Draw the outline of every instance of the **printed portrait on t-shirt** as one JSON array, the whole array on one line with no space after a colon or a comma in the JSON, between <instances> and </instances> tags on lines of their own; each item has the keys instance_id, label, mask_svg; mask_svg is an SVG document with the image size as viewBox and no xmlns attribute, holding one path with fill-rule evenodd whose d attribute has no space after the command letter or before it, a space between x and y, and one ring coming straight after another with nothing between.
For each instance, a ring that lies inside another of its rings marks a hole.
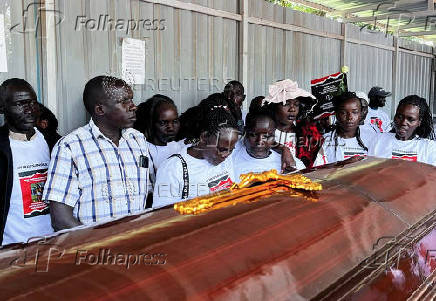
<instances>
[{"instance_id":1,"label":"printed portrait on t-shirt","mask_svg":"<svg viewBox=\"0 0 436 301\"><path fill-rule=\"evenodd\" d=\"M17 168L20 170L27 170L18 173L20 186L22 195L24 218L29 218L35 216L49 214L49 208L47 204L42 201L42 197L43 191L47 176L47 168L41 169L34 169L43 166L34 166L33 168L30 166L21 166Z\"/></svg>"}]
</instances>

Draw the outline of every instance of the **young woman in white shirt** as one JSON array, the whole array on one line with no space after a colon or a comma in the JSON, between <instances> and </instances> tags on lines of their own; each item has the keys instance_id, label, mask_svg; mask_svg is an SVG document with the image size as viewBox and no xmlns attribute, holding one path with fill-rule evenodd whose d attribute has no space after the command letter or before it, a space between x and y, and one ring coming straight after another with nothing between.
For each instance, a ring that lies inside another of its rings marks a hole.
<instances>
[{"instance_id":1,"label":"young woman in white shirt","mask_svg":"<svg viewBox=\"0 0 436 301\"><path fill-rule=\"evenodd\" d=\"M417 162L422 162L436 166L436 145L432 119L429 107L425 99L415 95L411 95L401 100L397 108L393 123L394 127L393 132L380 135L374 147L369 154L375 156L385 158L400 159Z\"/></svg>"},{"instance_id":2,"label":"young woman in white shirt","mask_svg":"<svg viewBox=\"0 0 436 301\"><path fill-rule=\"evenodd\" d=\"M324 137L323 149L329 163L340 161L358 156L365 157L368 155L368 147L375 138L370 135L361 136L359 125L361 120L362 107L360 99L353 92L345 92L340 96L336 97L334 101L336 120L336 129L330 133L325 134Z\"/></svg>"},{"instance_id":3,"label":"young woman in white shirt","mask_svg":"<svg viewBox=\"0 0 436 301\"><path fill-rule=\"evenodd\" d=\"M146 137L149 144L149 151L154 167L154 171L155 173L163 161L172 155L181 151L185 146L184 141L175 141L175 140L180 128L179 118L177 108L172 100L166 96L157 94L137 106L139 107L136 111L137 119L134 125L135 129L143 133Z\"/></svg>"},{"instance_id":4,"label":"young woman in white shirt","mask_svg":"<svg viewBox=\"0 0 436 301\"><path fill-rule=\"evenodd\" d=\"M236 182L240 181L240 175L245 173L256 172L256 173L275 169L279 174L281 171L281 155L271 149L275 144L275 123L272 117L266 112L251 112L246 116L245 135L242 141L243 146L238 149L232 157L234 166ZM304 169L305 165L299 159L295 158L296 164L296 169Z\"/></svg>"},{"instance_id":5,"label":"young woman in white shirt","mask_svg":"<svg viewBox=\"0 0 436 301\"><path fill-rule=\"evenodd\" d=\"M199 118L201 127L201 133L197 144L184 149L178 154L174 155L165 161L160 167L157 172L156 180L153 197L153 208L161 207L173 204L177 202L214 192L231 187L235 180L232 159L228 158L232 152L238 139L237 123L229 111L225 108L221 106L210 107L208 113L204 116L194 116L191 118Z\"/></svg>"}]
</instances>

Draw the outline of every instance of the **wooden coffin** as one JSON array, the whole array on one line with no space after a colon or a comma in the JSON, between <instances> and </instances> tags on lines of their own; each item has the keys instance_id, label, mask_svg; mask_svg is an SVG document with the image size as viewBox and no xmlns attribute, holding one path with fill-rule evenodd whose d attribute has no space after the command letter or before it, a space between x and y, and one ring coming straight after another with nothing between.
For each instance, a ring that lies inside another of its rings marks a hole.
<instances>
[{"instance_id":1,"label":"wooden coffin","mask_svg":"<svg viewBox=\"0 0 436 301\"><path fill-rule=\"evenodd\" d=\"M317 201L287 193L280 193L252 203L240 204L198 215L181 215L171 207L88 228L71 231L27 244L9 246L0 250L0 268L1 298L19 300L119 300L204 300L337 300L342 298L351 300L372 299L374 293L383 300L396 300L410 297L419 291L433 271L430 259L425 276L408 273L414 263L412 251L427 238L423 253L436 247L436 240L428 239L435 222L436 198L436 168L420 163L370 158L344 167L312 172L306 175L323 184L323 190L317 193ZM407 285L396 285L391 274L402 270Z\"/></svg>"}]
</instances>

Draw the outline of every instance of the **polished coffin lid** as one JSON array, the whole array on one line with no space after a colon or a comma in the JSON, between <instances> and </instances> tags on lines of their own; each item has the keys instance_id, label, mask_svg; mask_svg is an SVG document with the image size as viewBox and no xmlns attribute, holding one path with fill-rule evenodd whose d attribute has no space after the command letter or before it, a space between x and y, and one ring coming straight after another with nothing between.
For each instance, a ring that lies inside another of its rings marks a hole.
<instances>
[{"instance_id":1,"label":"polished coffin lid","mask_svg":"<svg viewBox=\"0 0 436 301\"><path fill-rule=\"evenodd\" d=\"M171 208L167 208L93 227L72 231L25 245L10 246L0 251L0 278L2 298L37 299L132 299L181 300L186 299L249 300L282 299L303 300L315 298L330 298L326 291L337 285L338 281L384 247L387 240L400 235L436 211L436 168L428 165L405 161L370 158L341 168L311 172L307 176L322 183L324 189L318 193L318 202L313 202L306 198L291 196L287 193L280 193L255 202L233 206L199 215L181 215Z\"/></svg>"}]
</instances>

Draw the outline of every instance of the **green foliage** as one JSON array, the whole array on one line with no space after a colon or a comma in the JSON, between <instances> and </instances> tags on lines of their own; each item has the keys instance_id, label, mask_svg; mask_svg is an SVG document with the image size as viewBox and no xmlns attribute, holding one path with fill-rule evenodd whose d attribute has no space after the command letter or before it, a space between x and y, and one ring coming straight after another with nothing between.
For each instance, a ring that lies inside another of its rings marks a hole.
<instances>
[{"instance_id":1,"label":"green foliage","mask_svg":"<svg viewBox=\"0 0 436 301\"><path fill-rule=\"evenodd\" d=\"M307 13L314 14L320 16L326 16L326 12L299 4L293 3L292 1L288 0L266 0L266 1L286 7L291 8L291 9Z\"/></svg>"},{"instance_id":2,"label":"green foliage","mask_svg":"<svg viewBox=\"0 0 436 301\"><path fill-rule=\"evenodd\" d=\"M264 0L271 3L279 5L303 12L313 14L320 16L326 17L327 12L310 7L301 4L293 3L292 0ZM355 25L360 27L361 29L365 28L366 30L383 32L390 35L395 35L395 32L392 30L386 30L385 26L378 24L373 24L358 22L355 23ZM404 37L403 39L414 41L420 43L429 44L429 40L424 39L416 37ZM331 19L336 20L342 23L342 19L339 17L331 17Z\"/></svg>"}]
</instances>

